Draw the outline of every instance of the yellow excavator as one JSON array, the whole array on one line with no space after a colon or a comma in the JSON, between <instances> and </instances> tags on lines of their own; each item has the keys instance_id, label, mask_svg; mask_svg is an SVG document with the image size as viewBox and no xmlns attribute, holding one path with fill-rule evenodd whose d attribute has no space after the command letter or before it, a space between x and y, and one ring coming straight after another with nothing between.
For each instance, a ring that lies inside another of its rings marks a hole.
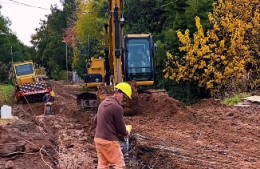
<instances>
[{"instance_id":1,"label":"yellow excavator","mask_svg":"<svg viewBox=\"0 0 260 169\"><path fill-rule=\"evenodd\" d=\"M105 23L106 37L105 59L96 59L92 58L86 60L87 68L87 72L84 81L87 89L94 89L94 91L89 90L88 92L84 92L77 96L77 102L79 110L96 111L100 103L109 96L113 94L114 86L123 81L129 83L132 87L133 92L131 100L127 100L124 104L124 115L134 115L138 114L138 92L152 92L155 90L139 90L140 87L145 88L154 84L154 72L155 64L154 53L157 49L157 45L154 43L150 34L132 34L124 35L123 30L123 26L124 20L122 11L123 5L123 0L109 0L109 21L106 25ZM161 92L167 92L164 90L157 90Z\"/></svg>"}]
</instances>

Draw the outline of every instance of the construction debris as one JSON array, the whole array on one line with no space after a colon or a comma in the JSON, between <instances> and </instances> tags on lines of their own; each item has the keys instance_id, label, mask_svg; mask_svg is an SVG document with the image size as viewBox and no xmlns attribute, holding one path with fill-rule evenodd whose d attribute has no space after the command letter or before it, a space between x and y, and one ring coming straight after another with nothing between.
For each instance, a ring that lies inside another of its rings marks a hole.
<instances>
[{"instance_id":1,"label":"construction debris","mask_svg":"<svg viewBox=\"0 0 260 169\"><path fill-rule=\"evenodd\" d=\"M260 106L260 96L252 96L242 99L242 102L234 106L243 106L247 107L252 105L256 106Z\"/></svg>"}]
</instances>

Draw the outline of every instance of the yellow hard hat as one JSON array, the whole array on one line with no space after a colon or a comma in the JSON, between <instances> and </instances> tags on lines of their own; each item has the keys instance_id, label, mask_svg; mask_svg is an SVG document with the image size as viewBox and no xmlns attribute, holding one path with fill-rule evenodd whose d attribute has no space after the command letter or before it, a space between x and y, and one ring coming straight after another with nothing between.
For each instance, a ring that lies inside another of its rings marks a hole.
<instances>
[{"instance_id":1,"label":"yellow hard hat","mask_svg":"<svg viewBox=\"0 0 260 169\"><path fill-rule=\"evenodd\" d=\"M55 95L55 94L52 90L50 93L53 98Z\"/></svg>"},{"instance_id":2,"label":"yellow hard hat","mask_svg":"<svg viewBox=\"0 0 260 169\"><path fill-rule=\"evenodd\" d=\"M115 86L115 88L120 90L127 96L131 99L132 92L132 88L131 87L128 83L122 82L118 84Z\"/></svg>"}]
</instances>

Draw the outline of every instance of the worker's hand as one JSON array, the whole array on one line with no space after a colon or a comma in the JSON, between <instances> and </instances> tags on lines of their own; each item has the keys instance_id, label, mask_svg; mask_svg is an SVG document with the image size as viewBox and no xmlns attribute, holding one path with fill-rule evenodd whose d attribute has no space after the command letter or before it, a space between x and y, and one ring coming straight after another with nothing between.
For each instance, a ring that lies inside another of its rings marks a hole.
<instances>
[{"instance_id":1,"label":"worker's hand","mask_svg":"<svg viewBox=\"0 0 260 169\"><path fill-rule=\"evenodd\" d=\"M129 133L127 130L126 135L125 137L129 137L130 135L130 131Z\"/></svg>"},{"instance_id":2,"label":"worker's hand","mask_svg":"<svg viewBox=\"0 0 260 169\"><path fill-rule=\"evenodd\" d=\"M132 126L130 125L126 125L126 130L130 133L132 129Z\"/></svg>"},{"instance_id":3,"label":"worker's hand","mask_svg":"<svg viewBox=\"0 0 260 169\"><path fill-rule=\"evenodd\" d=\"M129 137L130 135L131 129L132 131L132 126L130 125L126 125L126 128L127 132L126 137Z\"/></svg>"}]
</instances>

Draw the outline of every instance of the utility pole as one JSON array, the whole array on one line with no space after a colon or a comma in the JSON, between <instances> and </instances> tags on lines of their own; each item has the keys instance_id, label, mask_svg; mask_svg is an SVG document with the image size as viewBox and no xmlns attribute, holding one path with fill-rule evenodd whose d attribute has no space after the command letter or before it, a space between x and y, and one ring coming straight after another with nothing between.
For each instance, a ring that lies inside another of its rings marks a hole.
<instances>
[{"instance_id":1,"label":"utility pole","mask_svg":"<svg viewBox=\"0 0 260 169\"><path fill-rule=\"evenodd\" d=\"M12 47L11 45L10 55L11 53L12 61L12 67L13 65L13 55L12 51Z\"/></svg>"},{"instance_id":2,"label":"utility pole","mask_svg":"<svg viewBox=\"0 0 260 169\"><path fill-rule=\"evenodd\" d=\"M68 65L67 52L67 44L65 40L61 41L64 42L66 46L66 62L67 76L67 82L68 80Z\"/></svg>"}]
</instances>

